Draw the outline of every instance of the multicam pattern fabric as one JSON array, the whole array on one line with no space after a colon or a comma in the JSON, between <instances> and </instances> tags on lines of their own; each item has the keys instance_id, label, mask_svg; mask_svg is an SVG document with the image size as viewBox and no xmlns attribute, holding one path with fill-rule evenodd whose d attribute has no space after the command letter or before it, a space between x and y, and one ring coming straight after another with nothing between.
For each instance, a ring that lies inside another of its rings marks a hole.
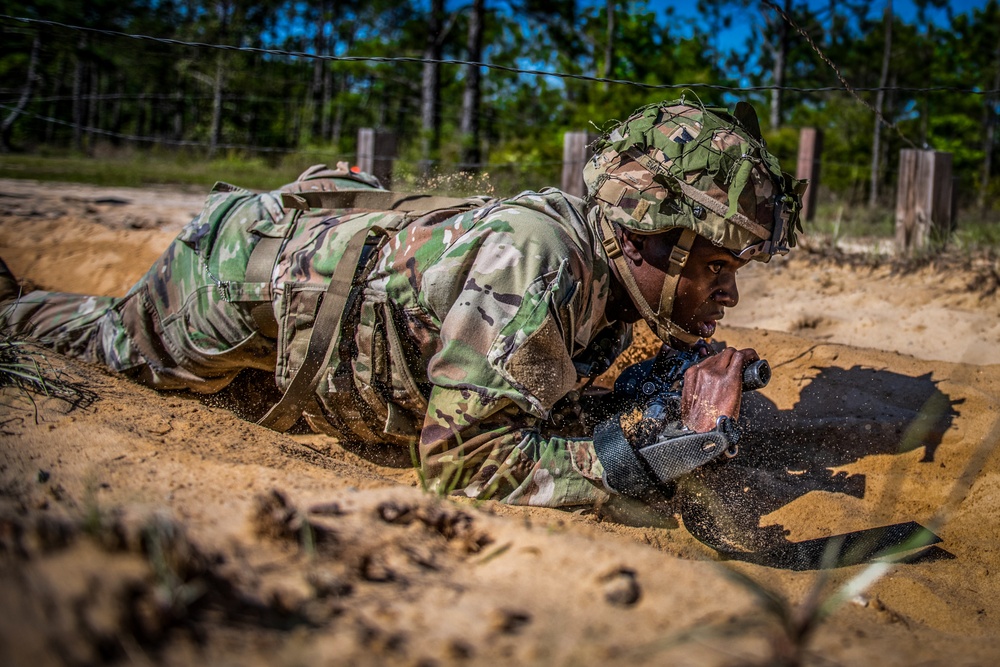
<instances>
[{"instance_id":1,"label":"multicam pattern fabric","mask_svg":"<svg viewBox=\"0 0 1000 667\"><path fill-rule=\"evenodd\" d=\"M550 418L557 403L584 383L577 373L601 343L610 360L629 342L630 326L605 319L610 277L608 260L585 213L584 202L552 189L489 202L464 212L442 211L416 219L382 249L349 327L353 389L349 397L336 390L332 370L315 390L324 414L333 413L341 400L358 400L379 441L418 448L424 476L436 490L520 504L562 506L593 502L607 496L592 440L554 429ZM313 323L317 303L352 233L402 214L352 211L311 211L289 227L277 192L259 195L225 185L210 196L203 211L182 232L140 282L122 299L34 292L0 306L0 326L10 333L26 334L65 353L104 364L158 388L219 391L243 368L274 369L281 389L301 362L302 342ZM288 238L269 283L246 283L246 266L256 238L264 236ZM280 328L276 340L259 333L251 311L262 303L271 303ZM316 429L328 431L331 425L306 411Z\"/></svg>"},{"instance_id":2,"label":"multicam pattern fabric","mask_svg":"<svg viewBox=\"0 0 1000 667\"><path fill-rule=\"evenodd\" d=\"M595 155L585 168L584 177L591 195L609 220L640 233L655 233L678 227L687 228L717 244L737 253L770 237L779 215L786 215L785 225L771 252L755 256L766 260L774 252L787 251L787 246L794 246L801 195L806 185L782 171L776 158L766 150L753 109L747 105L738 105L733 116L724 108L698 107L680 101L655 104L640 109L595 144ZM692 199L680 190L681 182L709 196L708 206ZM763 231L755 233L733 221L738 214Z\"/></svg>"},{"instance_id":3,"label":"multicam pattern fabric","mask_svg":"<svg viewBox=\"0 0 1000 667\"><path fill-rule=\"evenodd\" d=\"M365 303L389 309L385 319L405 323L415 357L408 365L418 384L430 388L426 410L410 416L420 422L419 449L424 470L438 487L459 489L473 497L501 497L505 502L556 506L590 502L605 495L600 482L602 470L589 440L542 435L541 430L555 403L581 383L572 360L582 355L609 324L605 318L610 276L607 260L586 218L582 201L554 190L523 194L436 223L410 225L390 243L365 291ZM402 389L397 382L392 388L399 406ZM623 342L630 332L622 325L617 338ZM363 342L358 342L362 360L368 349ZM365 382L364 369L359 369L358 380Z\"/></svg>"}]
</instances>

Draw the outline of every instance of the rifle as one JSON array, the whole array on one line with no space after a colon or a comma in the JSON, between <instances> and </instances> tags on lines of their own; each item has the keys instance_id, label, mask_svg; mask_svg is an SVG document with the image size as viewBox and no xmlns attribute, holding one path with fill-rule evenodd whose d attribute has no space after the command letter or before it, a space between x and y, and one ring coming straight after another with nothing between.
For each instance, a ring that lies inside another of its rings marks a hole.
<instances>
[{"instance_id":1,"label":"rifle","mask_svg":"<svg viewBox=\"0 0 1000 667\"><path fill-rule=\"evenodd\" d=\"M615 415L599 424L594 430L594 440L599 456L604 452L620 461L628 457L625 448L635 453L645 469L665 484L717 458L738 456L741 428L737 421L727 416L719 416L715 430L703 433L690 432L682 426L680 410L684 376L688 369L707 358L700 345L689 351L670 351L626 368L614 384L615 404L624 408ZM743 370L742 385L743 391L757 390L767 385L772 374L767 360L757 360ZM616 480L610 480L615 489L639 488L634 466L623 466L633 471Z\"/></svg>"},{"instance_id":2,"label":"rifle","mask_svg":"<svg viewBox=\"0 0 1000 667\"><path fill-rule=\"evenodd\" d=\"M614 386L614 393L643 405L654 403L661 406L669 398L680 399L684 375L689 368L709 357L700 354L697 347L689 351L675 351L671 354L659 354L655 357L628 367L621 373ZM742 384L742 391L750 391L763 388L770 382L771 370L767 360L761 359L748 365L743 371Z\"/></svg>"}]
</instances>

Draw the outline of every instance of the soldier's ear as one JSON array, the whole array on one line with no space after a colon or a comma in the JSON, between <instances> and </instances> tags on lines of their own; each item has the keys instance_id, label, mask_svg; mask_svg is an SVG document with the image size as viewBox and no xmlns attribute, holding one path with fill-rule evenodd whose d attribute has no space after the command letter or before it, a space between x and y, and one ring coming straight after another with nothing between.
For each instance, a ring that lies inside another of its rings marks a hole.
<instances>
[{"instance_id":1,"label":"soldier's ear","mask_svg":"<svg viewBox=\"0 0 1000 667\"><path fill-rule=\"evenodd\" d=\"M642 252L644 241L642 236L624 228L621 229L620 243L623 255L636 265L641 265L643 261Z\"/></svg>"}]
</instances>

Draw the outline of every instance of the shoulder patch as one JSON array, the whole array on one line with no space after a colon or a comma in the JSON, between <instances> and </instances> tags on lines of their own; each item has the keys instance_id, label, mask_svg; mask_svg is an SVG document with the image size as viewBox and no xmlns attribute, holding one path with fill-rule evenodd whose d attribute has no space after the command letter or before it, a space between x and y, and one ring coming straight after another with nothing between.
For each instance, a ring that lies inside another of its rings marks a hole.
<instances>
[{"instance_id":1,"label":"shoulder patch","mask_svg":"<svg viewBox=\"0 0 1000 667\"><path fill-rule=\"evenodd\" d=\"M566 349L560 330L550 313L541 324L508 359L505 369L512 379L540 402L547 410L551 407L575 386L577 377L576 370Z\"/></svg>"}]
</instances>

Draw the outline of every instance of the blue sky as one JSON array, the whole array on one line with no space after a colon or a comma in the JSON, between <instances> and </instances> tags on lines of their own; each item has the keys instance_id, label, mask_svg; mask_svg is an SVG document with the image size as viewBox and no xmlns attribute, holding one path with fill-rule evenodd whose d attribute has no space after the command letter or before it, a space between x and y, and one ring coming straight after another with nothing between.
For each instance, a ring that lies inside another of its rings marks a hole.
<instances>
[{"instance_id":1,"label":"blue sky","mask_svg":"<svg viewBox=\"0 0 1000 667\"><path fill-rule=\"evenodd\" d=\"M673 7L676 14L684 16L694 16L698 7L696 0L681 1L673 0L650 0L649 7L659 10L669 7ZM893 0L894 11L907 21L912 20L916 15L917 11L915 3L911 0ZM954 0L949 3L952 12L956 14L968 12L975 8L982 8L987 4L987 0ZM874 14L882 14L886 4L886 0L876 0L870 4L870 11ZM830 5L829 0L807 0L806 4L813 8L821 9ZM929 13L943 21L945 16L945 10L939 10L931 9ZM798 7L802 4L801 0L795 0L794 4ZM594 0L584 0L583 4L592 4ZM777 4L783 4L782 0L776 0Z\"/></svg>"},{"instance_id":2,"label":"blue sky","mask_svg":"<svg viewBox=\"0 0 1000 667\"><path fill-rule=\"evenodd\" d=\"M649 7L659 12L672 8L676 16L697 19L697 0L678 1L674 0L649 0ZM720 34L720 39L737 39L741 43L749 35L753 25L758 24L761 10L758 6L746 10L747 20ZM910 22L916 19L917 13L916 4L911 0L893 0L893 11L905 21ZM987 5L987 0L954 0L948 4L953 14L967 13ZM886 5L886 0L874 0L869 6L869 15L882 15ZM928 9L928 17L937 22L946 23L947 10ZM831 0L807 0L806 4L810 7L819 10L829 6ZM603 0L584 0L584 5L598 2L603 6ZM794 6L802 6L801 0L794 0ZM778 5L784 5L783 0L775 0Z\"/></svg>"}]
</instances>

